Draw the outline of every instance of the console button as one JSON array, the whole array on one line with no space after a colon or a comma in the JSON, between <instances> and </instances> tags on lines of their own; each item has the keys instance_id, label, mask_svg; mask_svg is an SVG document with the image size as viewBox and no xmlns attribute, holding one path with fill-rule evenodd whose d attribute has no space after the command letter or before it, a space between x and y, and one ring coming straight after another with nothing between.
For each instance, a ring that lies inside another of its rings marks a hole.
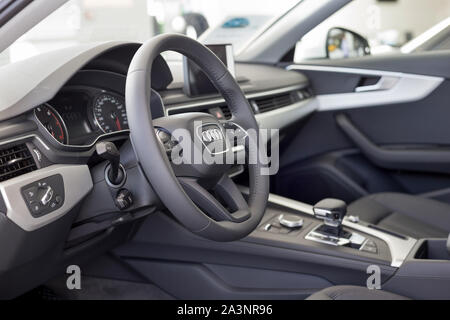
<instances>
[{"instance_id":1,"label":"console button","mask_svg":"<svg viewBox=\"0 0 450 320\"><path fill-rule=\"evenodd\" d=\"M281 228L279 231L280 234L289 234L291 231L291 229L287 228Z\"/></svg>"},{"instance_id":2,"label":"console button","mask_svg":"<svg viewBox=\"0 0 450 320\"><path fill-rule=\"evenodd\" d=\"M283 226L289 229L298 228L302 227L304 222L304 220L300 217L296 215L288 214L281 214L278 218L279 223Z\"/></svg>"},{"instance_id":3,"label":"console button","mask_svg":"<svg viewBox=\"0 0 450 320\"><path fill-rule=\"evenodd\" d=\"M377 252L378 254L378 249L374 241L369 239L366 242L361 249L361 251L363 251L376 254Z\"/></svg>"},{"instance_id":4,"label":"console button","mask_svg":"<svg viewBox=\"0 0 450 320\"><path fill-rule=\"evenodd\" d=\"M46 215L62 207L64 203L65 192L63 179L60 174L55 174L57 175L50 176L34 182L22 187L21 192L23 199L27 205L32 216L36 218Z\"/></svg>"},{"instance_id":5,"label":"console button","mask_svg":"<svg viewBox=\"0 0 450 320\"><path fill-rule=\"evenodd\" d=\"M47 188L40 188L41 190L39 191L40 195L39 197L42 205L45 206L52 200L54 194L54 190L49 186L45 187Z\"/></svg>"},{"instance_id":6,"label":"console button","mask_svg":"<svg viewBox=\"0 0 450 320\"><path fill-rule=\"evenodd\" d=\"M61 196L56 196L55 199L56 204L58 204L62 203L62 200Z\"/></svg>"},{"instance_id":7,"label":"console button","mask_svg":"<svg viewBox=\"0 0 450 320\"><path fill-rule=\"evenodd\" d=\"M117 207L121 210L125 210L132 206L133 202L133 196L131 192L129 190L125 189L122 189L117 193L115 202Z\"/></svg>"},{"instance_id":8,"label":"console button","mask_svg":"<svg viewBox=\"0 0 450 320\"><path fill-rule=\"evenodd\" d=\"M40 204L38 203L35 203L31 204L30 208L33 214L37 215L38 214L39 214L42 208Z\"/></svg>"},{"instance_id":9,"label":"console button","mask_svg":"<svg viewBox=\"0 0 450 320\"><path fill-rule=\"evenodd\" d=\"M371 253L377 253L377 249L376 247L366 246L363 248L363 252L364 251Z\"/></svg>"},{"instance_id":10,"label":"console button","mask_svg":"<svg viewBox=\"0 0 450 320\"><path fill-rule=\"evenodd\" d=\"M34 186L29 188L28 187L25 191L24 189L24 196L27 202L30 204L34 202L39 198L37 196L38 192L38 188Z\"/></svg>"}]
</instances>

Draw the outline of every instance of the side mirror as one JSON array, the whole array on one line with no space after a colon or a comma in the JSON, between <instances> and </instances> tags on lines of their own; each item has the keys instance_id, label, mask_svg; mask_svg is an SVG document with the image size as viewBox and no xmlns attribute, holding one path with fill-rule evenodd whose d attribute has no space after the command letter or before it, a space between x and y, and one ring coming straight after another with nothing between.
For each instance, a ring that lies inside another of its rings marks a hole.
<instances>
[{"instance_id":1,"label":"side mirror","mask_svg":"<svg viewBox=\"0 0 450 320\"><path fill-rule=\"evenodd\" d=\"M360 56L370 55L370 48L367 40L362 36L352 31L342 28L333 28L329 30L327 35L326 46L326 50L327 58L332 59L336 59L356 57L362 57Z\"/></svg>"}]
</instances>

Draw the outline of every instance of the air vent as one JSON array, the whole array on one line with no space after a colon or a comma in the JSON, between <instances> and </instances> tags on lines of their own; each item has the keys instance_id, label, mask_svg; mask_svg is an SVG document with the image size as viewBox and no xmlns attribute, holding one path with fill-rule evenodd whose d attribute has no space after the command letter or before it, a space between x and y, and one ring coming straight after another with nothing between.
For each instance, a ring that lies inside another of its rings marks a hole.
<instances>
[{"instance_id":1,"label":"air vent","mask_svg":"<svg viewBox=\"0 0 450 320\"><path fill-rule=\"evenodd\" d=\"M21 144L15 146L4 149L0 149L0 182L31 172L37 169L36 164L29 150L25 144Z\"/></svg>"},{"instance_id":2,"label":"air vent","mask_svg":"<svg viewBox=\"0 0 450 320\"><path fill-rule=\"evenodd\" d=\"M231 119L232 115L230 109L225 105L212 105L214 106L199 107L175 109L169 109L168 115L172 115L179 114L190 112L200 112L215 114L214 110L218 108L220 108L223 114L225 119Z\"/></svg>"},{"instance_id":3,"label":"air vent","mask_svg":"<svg viewBox=\"0 0 450 320\"><path fill-rule=\"evenodd\" d=\"M293 104L295 102L292 97L291 93L286 93L278 95L269 97L268 97L256 99L253 101L255 102L260 113L266 112L283 107Z\"/></svg>"},{"instance_id":4,"label":"air vent","mask_svg":"<svg viewBox=\"0 0 450 320\"><path fill-rule=\"evenodd\" d=\"M299 90L289 91L281 94L252 99L249 101L256 114L257 113L261 113L288 106L301 101L311 98L313 94L309 88ZM179 108L169 109L167 114L172 115L190 112L201 112L210 113L216 116L217 109L220 108L223 114L225 119L231 119L232 115L228 105L213 105L194 107Z\"/></svg>"},{"instance_id":5,"label":"air vent","mask_svg":"<svg viewBox=\"0 0 450 320\"><path fill-rule=\"evenodd\" d=\"M312 94L308 88L303 90L293 91L271 96L261 98L257 98L251 101L251 103L254 107L256 112L259 113L267 112L273 110L291 105L297 102L310 98Z\"/></svg>"}]
</instances>

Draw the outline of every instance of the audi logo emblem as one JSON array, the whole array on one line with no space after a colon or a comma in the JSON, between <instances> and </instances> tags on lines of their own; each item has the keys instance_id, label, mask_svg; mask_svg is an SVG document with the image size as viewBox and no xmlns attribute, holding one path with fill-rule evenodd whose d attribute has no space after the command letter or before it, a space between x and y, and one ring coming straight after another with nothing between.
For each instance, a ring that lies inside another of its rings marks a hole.
<instances>
[{"instance_id":1,"label":"audi logo emblem","mask_svg":"<svg viewBox=\"0 0 450 320\"><path fill-rule=\"evenodd\" d=\"M223 136L221 131L218 129L210 129L203 131L202 134L201 134L203 142L210 142L223 140Z\"/></svg>"}]
</instances>

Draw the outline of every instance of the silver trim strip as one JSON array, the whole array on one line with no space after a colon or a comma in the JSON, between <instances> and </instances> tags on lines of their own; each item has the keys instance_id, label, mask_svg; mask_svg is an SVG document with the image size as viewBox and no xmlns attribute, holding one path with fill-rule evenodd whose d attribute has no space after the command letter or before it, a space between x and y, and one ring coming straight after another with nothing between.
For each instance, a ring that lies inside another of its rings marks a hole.
<instances>
[{"instance_id":1,"label":"silver trim strip","mask_svg":"<svg viewBox=\"0 0 450 320\"><path fill-rule=\"evenodd\" d=\"M422 78L426 78L441 79L443 78L422 75L410 74L399 72L388 71L371 69L355 68L347 67L325 66L317 65L303 65L300 64L296 65L290 65L285 68L289 71L294 70L298 70L328 72L342 73L353 74L357 74L371 76L401 77L402 76L412 76Z\"/></svg>"},{"instance_id":2,"label":"silver trim strip","mask_svg":"<svg viewBox=\"0 0 450 320\"><path fill-rule=\"evenodd\" d=\"M325 111L377 106L416 101L423 99L433 92L444 80L444 78L395 72L352 68L325 66L303 65L291 65L286 68L288 70L330 72L365 75L370 76L379 76L383 78L390 79L390 83L389 87L378 91L358 92L318 95L317 98L319 104L318 111Z\"/></svg>"},{"instance_id":3,"label":"silver trim strip","mask_svg":"<svg viewBox=\"0 0 450 320\"><path fill-rule=\"evenodd\" d=\"M89 169L87 165L52 165L52 166L41 169L0 183L0 191L6 205L7 210L6 214L9 219L25 231L33 231L47 225L65 215L89 193L93 187L93 183ZM51 176L59 173L63 178L64 183L65 197L63 206L55 211L38 218L34 218L31 214L21 194L21 188L38 180Z\"/></svg>"},{"instance_id":4,"label":"silver trim strip","mask_svg":"<svg viewBox=\"0 0 450 320\"><path fill-rule=\"evenodd\" d=\"M417 241L416 239L408 237L404 240L390 235L386 233L355 223L349 221L345 219L343 222L343 225L367 234L371 235L380 239L386 242L391 252L392 261L390 266L399 268L403 263L409 253L415 245Z\"/></svg>"},{"instance_id":5,"label":"silver trim strip","mask_svg":"<svg viewBox=\"0 0 450 320\"><path fill-rule=\"evenodd\" d=\"M418 240L408 237L407 236L406 240L392 236L388 234L368 227L363 225L351 222L344 218L343 225L353 229L362 233L365 233L380 239L386 242L390 250L391 256L392 257L391 266L396 268L400 267ZM270 193L268 201L271 203L275 204L299 211L306 214L313 216L313 206L297 201ZM240 190L244 193L248 194L248 188L244 187L240 187Z\"/></svg>"},{"instance_id":6,"label":"silver trim strip","mask_svg":"<svg viewBox=\"0 0 450 320\"><path fill-rule=\"evenodd\" d=\"M50 150L50 149L43 141L38 135L34 134L29 134L31 135L20 136L15 138L9 139L7 139L0 141L0 146L3 145L25 140L32 138L35 138L46 150Z\"/></svg>"}]
</instances>

